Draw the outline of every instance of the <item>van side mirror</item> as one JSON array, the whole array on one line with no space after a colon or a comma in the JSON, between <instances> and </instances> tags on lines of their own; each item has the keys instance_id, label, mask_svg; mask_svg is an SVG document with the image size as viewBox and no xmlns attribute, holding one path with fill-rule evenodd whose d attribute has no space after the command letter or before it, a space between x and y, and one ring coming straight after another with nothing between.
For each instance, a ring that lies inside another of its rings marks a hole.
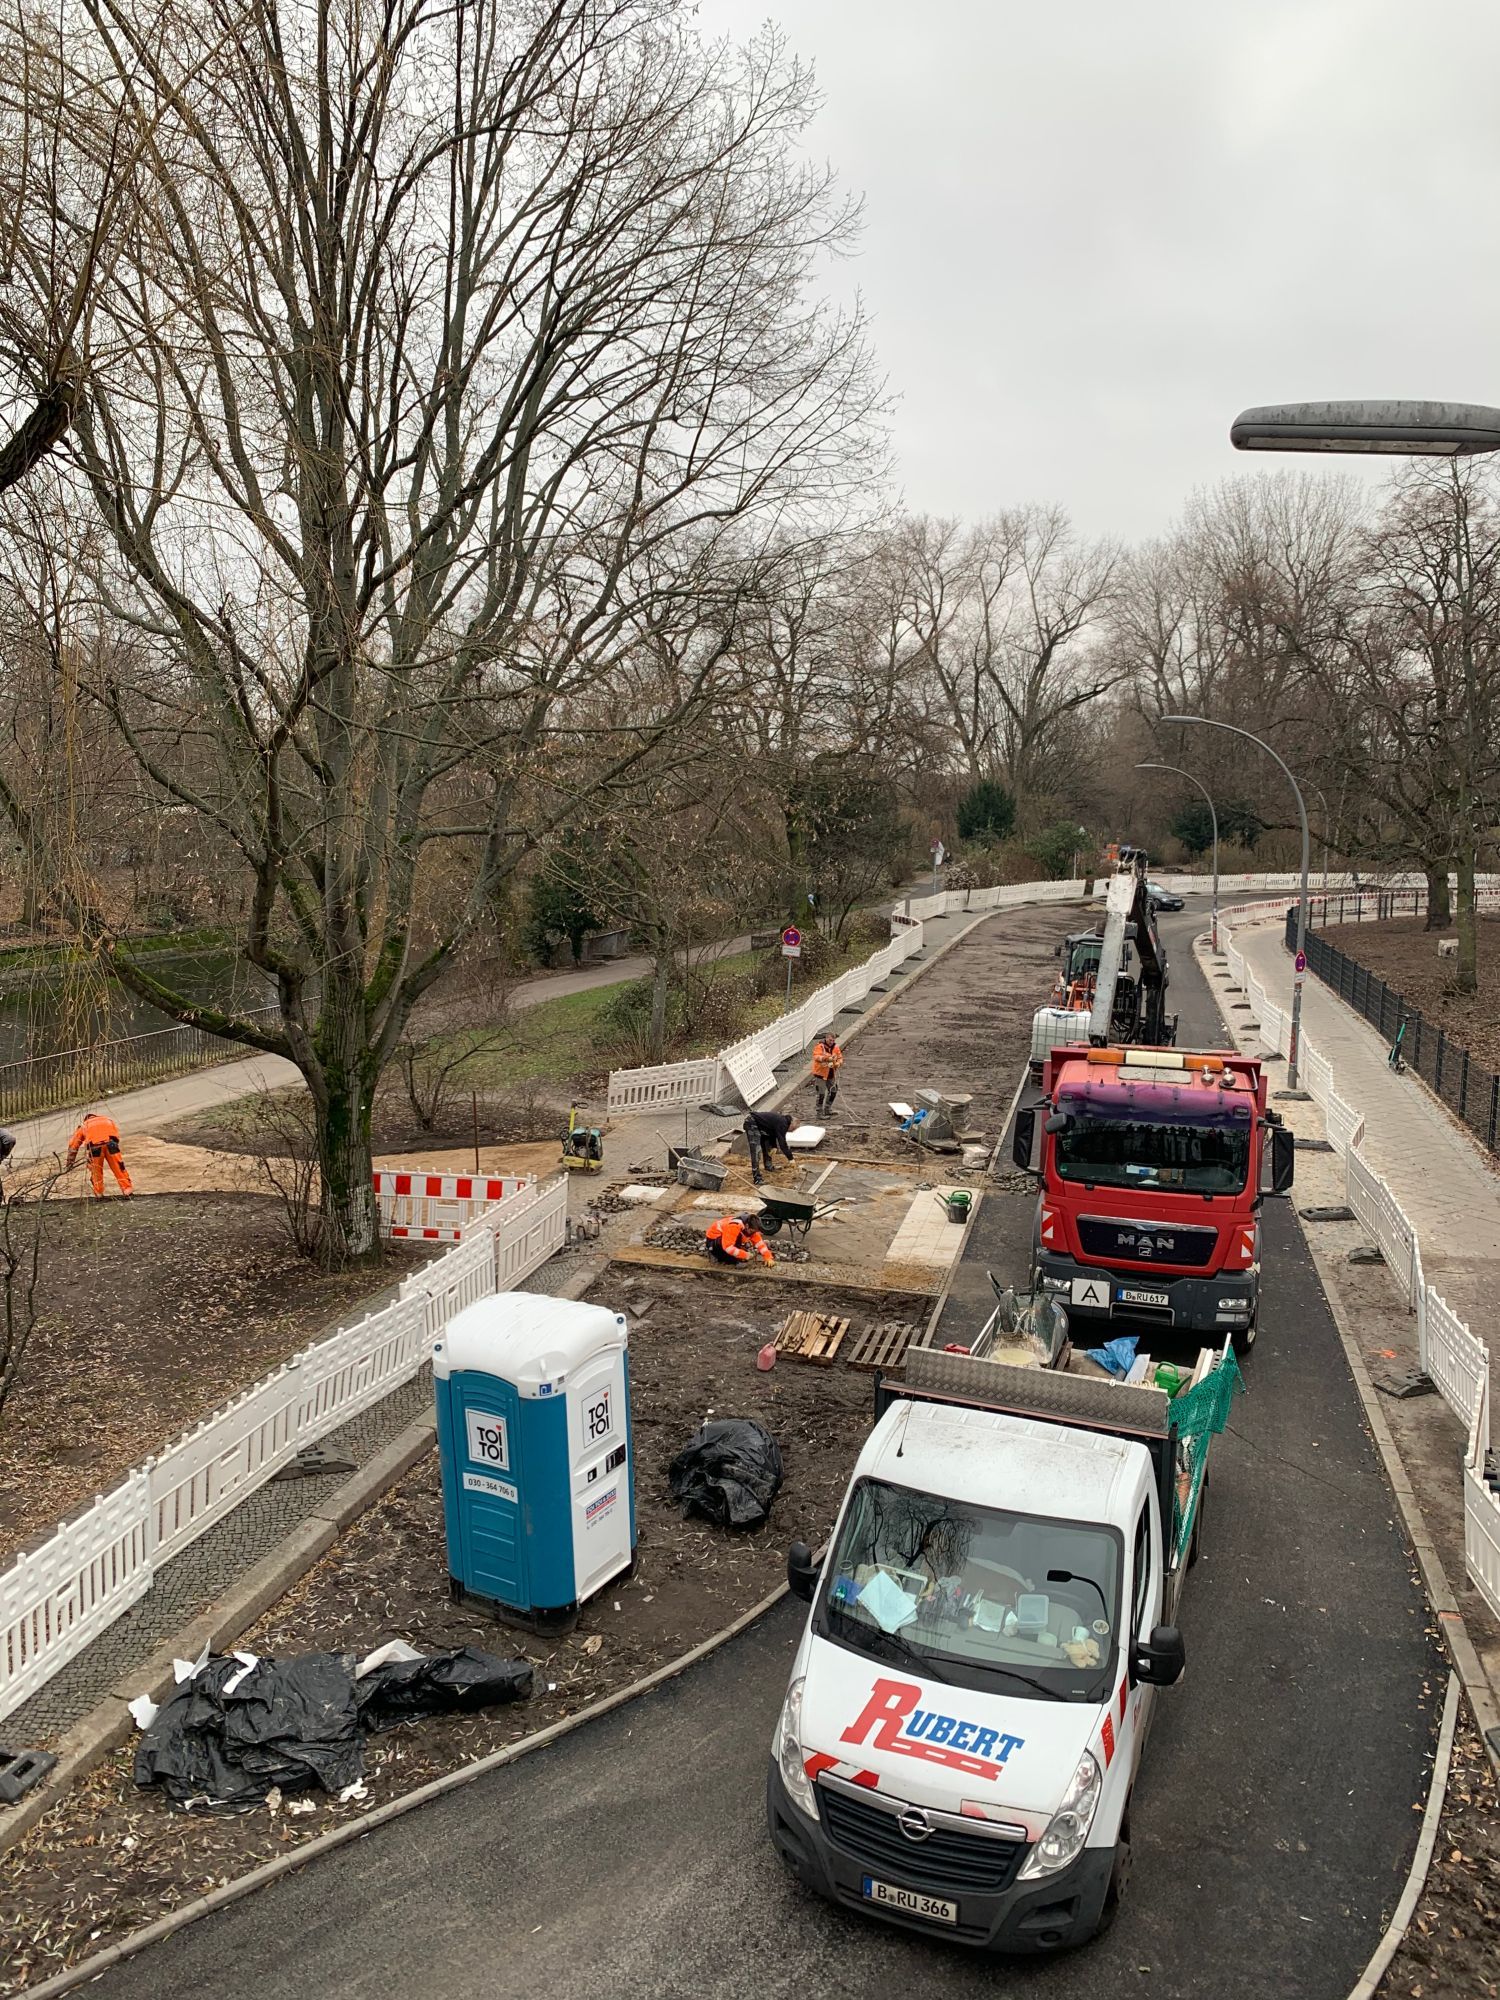
<instances>
[{"instance_id":1,"label":"van side mirror","mask_svg":"<svg viewBox=\"0 0 1500 2000\"><path fill-rule=\"evenodd\" d=\"M1181 1676L1185 1666L1185 1648L1179 1628L1160 1625L1152 1629L1149 1644L1133 1646L1131 1657L1131 1675L1137 1683L1159 1686L1172 1686Z\"/></svg>"},{"instance_id":2,"label":"van side mirror","mask_svg":"<svg viewBox=\"0 0 1500 2000\"><path fill-rule=\"evenodd\" d=\"M1054 957L1060 959L1063 954L1063 944L1060 942L1054 946Z\"/></svg>"},{"instance_id":3,"label":"van side mirror","mask_svg":"<svg viewBox=\"0 0 1500 2000\"><path fill-rule=\"evenodd\" d=\"M1012 1157L1015 1165L1025 1171L1034 1172L1039 1170L1039 1158L1033 1157L1039 1153L1038 1106L1017 1110L1013 1132Z\"/></svg>"},{"instance_id":4,"label":"van side mirror","mask_svg":"<svg viewBox=\"0 0 1500 2000\"><path fill-rule=\"evenodd\" d=\"M812 1601L821 1567L814 1560L812 1552L806 1543L799 1541L790 1546L787 1559L787 1583L792 1594L807 1602Z\"/></svg>"},{"instance_id":5,"label":"van side mirror","mask_svg":"<svg viewBox=\"0 0 1500 2000\"><path fill-rule=\"evenodd\" d=\"M1262 1190L1279 1196L1288 1193L1293 1186L1295 1170L1295 1133L1286 1125L1268 1126L1269 1146L1263 1151Z\"/></svg>"}]
</instances>

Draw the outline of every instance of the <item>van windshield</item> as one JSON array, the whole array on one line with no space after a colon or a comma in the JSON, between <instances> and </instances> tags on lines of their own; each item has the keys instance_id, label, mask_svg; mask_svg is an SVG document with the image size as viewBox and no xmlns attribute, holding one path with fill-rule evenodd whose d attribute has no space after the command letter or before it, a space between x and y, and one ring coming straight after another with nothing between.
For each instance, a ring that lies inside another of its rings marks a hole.
<instances>
[{"instance_id":1,"label":"van windshield","mask_svg":"<svg viewBox=\"0 0 1500 2000\"><path fill-rule=\"evenodd\" d=\"M866 1479L854 1489L837 1546L825 1568L814 1621L818 1634L881 1663L899 1663L939 1681L1022 1698L1098 1702L1114 1684L1122 1544L1116 1530L1101 1526L1014 1514Z\"/></svg>"},{"instance_id":2,"label":"van windshield","mask_svg":"<svg viewBox=\"0 0 1500 2000\"><path fill-rule=\"evenodd\" d=\"M1101 1086L1088 1092L1061 1092L1057 1108L1067 1122L1055 1133L1054 1168L1062 1180L1093 1185L1149 1188L1203 1195L1237 1193L1246 1186L1250 1165L1252 1121L1250 1105L1243 1095L1217 1097L1173 1087Z\"/></svg>"}]
</instances>

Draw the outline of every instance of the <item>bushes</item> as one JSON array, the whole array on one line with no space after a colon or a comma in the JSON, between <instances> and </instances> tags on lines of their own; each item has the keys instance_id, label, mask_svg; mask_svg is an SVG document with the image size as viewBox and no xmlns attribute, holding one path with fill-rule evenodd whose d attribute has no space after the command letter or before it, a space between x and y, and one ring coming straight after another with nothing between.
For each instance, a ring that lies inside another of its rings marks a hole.
<instances>
[{"instance_id":1,"label":"bushes","mask_svg":"<svg viewBox=\"0 0 1500 2000\"><path fill-rule=\"evenodd\" d=\"M971 787L959 800L956 809L956 820L959 837L965 840L981 840L987 843L997 842L1009 836L1014 827L1016 811L1014 796L995 780L983 780Z\"/></svg>"}]
</instances>

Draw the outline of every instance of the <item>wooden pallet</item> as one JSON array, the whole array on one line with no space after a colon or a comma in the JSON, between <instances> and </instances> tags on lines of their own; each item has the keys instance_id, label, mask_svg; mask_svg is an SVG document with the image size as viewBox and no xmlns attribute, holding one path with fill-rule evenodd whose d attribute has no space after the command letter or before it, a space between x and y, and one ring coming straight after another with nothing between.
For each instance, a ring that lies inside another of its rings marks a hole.
<instances>
[{"instance_id":1,"label":"wooden pallet","mask_svg":"<svg viewBox=\"0 0 1500 2000\"><path fill-rule=\"evenodd\" d=\"M902 1366L907 1349L918 1328L909 1322L871 1321L861 1332L847 1358L850 1367L871 1372L879 1371L890 1372Z\"/></svg>"},{"instance_id":2,"label":"wooden pallet","mask_svg":"<svg viewBox=\"0 0 1500 2000\"><path fill-rule=\"evenodd\" d=\"M832 1366L851 1324L848 1318L802 1310L789 1315L775 1335L776 1352L823 1366Z\"/></svg>"}]
</instances>

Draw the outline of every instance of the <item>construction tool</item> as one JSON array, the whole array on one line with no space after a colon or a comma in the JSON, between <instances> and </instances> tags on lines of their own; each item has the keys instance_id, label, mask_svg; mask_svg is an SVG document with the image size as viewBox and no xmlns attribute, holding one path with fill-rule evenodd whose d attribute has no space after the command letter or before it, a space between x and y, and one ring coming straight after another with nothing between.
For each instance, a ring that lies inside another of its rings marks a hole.
<instances>
[{"instance_id":1,"label":"construction tool","mask_svg":"<svg viewBox=\"0 0 1500 2000\"><path fill-rule=\"evenodd\" d=\"M579 1123L578 1114L579 1106L570 1104L568 1128L562 1136L561 1166L565 1169L596 1173L602 1171L603 1159L603 1134L600 1128Z\"/></svg>"}]
</instances>

